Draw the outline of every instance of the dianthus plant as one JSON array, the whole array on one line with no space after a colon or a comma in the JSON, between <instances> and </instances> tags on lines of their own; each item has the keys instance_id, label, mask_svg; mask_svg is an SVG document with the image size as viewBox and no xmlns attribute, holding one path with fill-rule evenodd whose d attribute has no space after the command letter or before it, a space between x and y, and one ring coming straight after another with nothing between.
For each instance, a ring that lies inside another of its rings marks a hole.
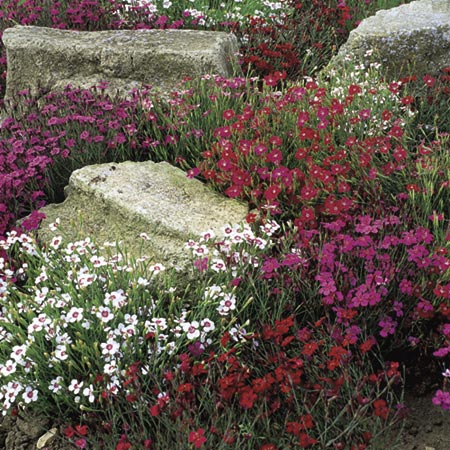
<instances>
[{"instance_id":1,"label":"dianthus plant","mask_svg":"<svg viewBox=\"0 0 450 450\"><path fill-rule=\"evenodd\" d=\"M375 368L369 362L367 352L337 342L325 315L314 323L306 305L289 304L295 297L296 287L293 283L283 291L273 284L264 255L275 251L281 229L274 221L266 219L255 233L247 224L226 227L221 238L208 231L185 245L194 258L183 275L143 257L129 261L109 243L99 248L89 238L67 243L57 234L46 248L38 246L31 236L11 232L0 243L3 253L0 263L0 403L3 414L25 409L53 414L58 409L63 420L74 416L92 430L110 435L111 428L120 435L120 442L153 442L158 449L180 438L180 432L188 440L224 448L246 445L251 448L260 443L258 436L264 435L267 441L278 436L287 446L300 441L302 446L342 444L346 439L363 449L398 418L392 386L401 379L396 364ZM294 253L282 263L286 271L301 271L305 261ZM85 445L85 437L79 437L70 426L65 434L78 445ZM270 431L269 414L285 427Z\"/></svg>"}]
</instances>

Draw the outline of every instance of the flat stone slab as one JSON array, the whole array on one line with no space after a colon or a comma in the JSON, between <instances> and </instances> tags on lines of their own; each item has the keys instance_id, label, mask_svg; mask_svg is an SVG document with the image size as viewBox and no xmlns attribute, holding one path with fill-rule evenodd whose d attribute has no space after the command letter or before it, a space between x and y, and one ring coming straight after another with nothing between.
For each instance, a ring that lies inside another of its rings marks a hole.
<instances>
[{"instance_id":1,"label":"flat stone slab","mask_svg":"<svg viewBox=\"0 0 450 450\"><path fill-rule=\"evenodd\" d=\"M32 26L15 26L4 31L2 40L6 48L8 70L5 99L13 98L19 91L30 89L32 94L36 95L40 88L50 91L62 91L69 83L78 88L89 88L104 80L109 82L108 92L125 94L134 88L140 88L143 84L155 87L165 92L171 89L185 77L197 77L208 73L229 77L233 76L233 68L237 67L238 42L234 35L223 32L188 30L119 30L92 32L80 32Z\"/></svg>"},{"instance_id":2,"label":"flat stone slab","mask_svg":"<svg viewBox=\"0 0 450 450\"><path fill-rule=\"evenodd\" d=\"M352 56L357 64L375 62L381 63L383 72L387 78L392 79L412 74L423 75L427 73L436 75L442 68L450 66L450 0L419 0L387 10L380 10L373 16L363 20L357 28L351 31L348 41L341 47L337 56L332 60L330 66L338 68L345 64L345 59ZM373 51L371 57L367 56L368 50Z\"/></svg>"},{"instance_id":3,"label":"flat stone slab","mask_svg":"<svg viewBox=\"0 0 450 450\"><path fill-rule=\"evenodd\" d=\"M61 228L67 238L73 241L89 236L98 243L121 241L128 254L137 257L147 254L153 261L182 266L187 254L184 248L187 241L193 238L198 239L202 232L212 229L219 237L225 225L243 222L248 211L248 206L241 202L219 195L197 179L188 179L185 172L165 162L158 163L148 162L135 162L113 163L87 166L73 172L65 190L66 200L60 204L52 204L40 209L46 216L38 231L38 238L48 244L55 235L47 226L59 217L61 221ZM150 239L146 241L140 237L141 233L146 233Z\"/></svg>"}]
</instances>

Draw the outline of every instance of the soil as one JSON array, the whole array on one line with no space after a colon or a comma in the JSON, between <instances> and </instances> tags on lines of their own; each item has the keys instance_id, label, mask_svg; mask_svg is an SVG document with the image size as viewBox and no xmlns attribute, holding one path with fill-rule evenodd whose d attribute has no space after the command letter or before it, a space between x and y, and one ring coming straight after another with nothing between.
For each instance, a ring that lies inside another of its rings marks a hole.
<instances>
[{"instance_id":1,"label":"soil","mask_svg":"<svg viewBox=\"0 0 450 450\"><path fill-rule=\"evenodd\" d=\"M398 449L401 450L450 450L450 411L445 411L441 408L432 404L432 392L422 396L413 395L409 392L406 392L404 401L410 411L406 421L402 437L402 442Z\"/></svg>"}]
</instances>

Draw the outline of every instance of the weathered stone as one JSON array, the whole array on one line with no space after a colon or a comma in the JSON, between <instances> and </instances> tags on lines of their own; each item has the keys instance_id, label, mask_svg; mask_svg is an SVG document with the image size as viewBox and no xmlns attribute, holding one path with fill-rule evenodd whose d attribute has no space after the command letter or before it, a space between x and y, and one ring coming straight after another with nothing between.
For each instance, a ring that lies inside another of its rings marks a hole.
<instances>
[{"instance_id":1,"label":"weathered stone","mask_svg":"<svg viewBox=\"0 0 450 450\"><path fill-rule=\"evenodd\" d=\"M42 449L50 444L55 438L58 432L58 430L56 427L51 429L41 436L38 440L36 444L36 448L39 450Z\"/></svg>"},{"instance_id":2,"label":"weathered stone","mask_svg":"<svg viewBox=\"0 0 450 450\"><path fill-rule=\"evenodd\" d=\"M10 99L23 90L30 89L32 95L36 95L41 89L45 91L62 91L64 87L70 84L79 88L89 88L103 81L109 82L108 92L125 95L134 88L150 85L164 92L171 89L185 77L196 77L207 73L231 77L237 64L236 55L238 51L237 39L234 35L223 32L188 30L122 30L91 32L80 32L32 26L17 26L4 30L3 42L6 48L8 69L5 99Z\"/></svg>"},{"instance_id":3,"label":"weathered stone","mask_svg":"<svg viewBox=\"0 0 450 450\"><path fill-rule=\"evenodd\" d=\"M342 67L350 57L356 64L376 62L381 63L383 72L388 79L393 79L412 74L422 75L427 73L432 74L438 73L440 69L450 66L450 0L419 0L387 10L378 11L375 15L362 21L358 27L351 32L348 40L340 49L338 54L331 62L329 67ZM372 54L368 56L367 51Z\"/></svg>"},{"instance_id":4,"label":"weathered stone","mask_svg":"<svg viewBox=\"0 0 450 450\"><path fill-rule=\"evenodd\" d=\"M143 254L150 256L154 261L182 266L186 256L184 245L186 241L209 229L220 235L222 229L226 224L243 222L248 211L248 207L242 203L225 197L213 191L198 180L187 178L186 173L165 162L157 163L149 161L140 163L128 162L118 164L112 163L85 167L72 173L66 192L66 200L61 204L48 205L41 210L47 216L38 231L38 237L45 242L50 242L55 233L49 231L48 225L60 217L61 227L69 239L74 240L88 236L100 243L121 241L128 254L137 257ZM145 232L151 240L144 240L138 236Z\"/></svg>"}]
</instances>

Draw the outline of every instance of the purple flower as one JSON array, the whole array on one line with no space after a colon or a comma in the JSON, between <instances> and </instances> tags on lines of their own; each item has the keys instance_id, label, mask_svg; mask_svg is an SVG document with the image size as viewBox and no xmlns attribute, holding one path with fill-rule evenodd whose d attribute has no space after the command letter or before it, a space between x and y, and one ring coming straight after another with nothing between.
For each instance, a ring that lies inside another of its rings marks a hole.
<instances>
[{"instance_id":1,"label":"purple flower","mask_svg":"<svg viewBox=\"0 0 450 450\"><path fill-rule=\"evenodd\" d=\"M380 321L378 325L383 329L379 333L381 337L386 337L390 334L394 334L398 323L391 318L390 316L386 316L385 318Z\"/></svg>"},{"instance_id":2,"label":"purple flower","mask_svg":"<svg viewBox=\"0 0 450 450\"><path fill-rule=\"evenodd\" d=\"M204 258L198 259L194 261L194 265L199 272L203 272L203 271L207 270L208 266L208 258L206 257Z\"/></svg>"},{"instance_id":3,"label":"purple flower","mask_svg":"<svg viewBox=\"0 0 450 450\"><path fill-rule=\"evenodd\" d=\"M450 346L446 347L444 347L440 348L434 352L433 353L434 356L439 357L443 357L447 356L450 352Z\"/></svg>"},{"instance_id":4,"label":"purple flower","mask_svg":"<svg viewBox=\"0 0 450 450\"><path fill-rule=\"evenodd\" d=\"M445 410L450 410L450 392L446 392L441 390L437 390L432 400L432 401L434 405L440 406Z\"/></svg>"},{"instance_id":5,"label":"purple flower","mask_svg":"<svg viewBox=\"0 0 450 450\"><path fill-rule=\"evenodd\" d=\"M393 305L393 309L397 317L401 317L404 315L403 310L403 304L402 302L394 301Z\"/></svg>"},{"instance_id":6,"label":"purple flower","mask_svg":"<svg viewBox=\"0 0 450 450\"><path fill-rule=\"evenodd\" d=\"M374 224L372 224L372 219L370 216L366 215L364 216L359 216L358 218L358 222L355 227L355 231L359 233L365 234L376 233L379 229L381 227L374 226Z\"/></svg>"},{"instance_id":7,"label":"purple flower","mask_svg":"<svg viewBox=\"0 0 450 450\"><path fill-rule=\"evenodd\" d=\"M193 356L195 357L199 357L204 351L204 347L202 343L198 341L197 341L187 347L189 348L188 349Z\"/></svg>"},{"instance_id":8,"label":"purple flower","mask_svg":"<svg viewBox=\"0 0 450 450\"><path fill-rule=\"evenodd\" d=\"M37 229L41 220L42 220L46 217L44 213L35 210L22 222L22 226L26 231Z\"/></svg>"},{"instance_id":9,"label":"purple flower","mask_svg":"<svg viewBox=\"0 0 450 450\"><path fill-rule=\"evenodd\" d=\"M447 337L450 338L450 323L446 323L448 324L444 324L442 330L443 334Z\"/></svg>"}]
</instances>

